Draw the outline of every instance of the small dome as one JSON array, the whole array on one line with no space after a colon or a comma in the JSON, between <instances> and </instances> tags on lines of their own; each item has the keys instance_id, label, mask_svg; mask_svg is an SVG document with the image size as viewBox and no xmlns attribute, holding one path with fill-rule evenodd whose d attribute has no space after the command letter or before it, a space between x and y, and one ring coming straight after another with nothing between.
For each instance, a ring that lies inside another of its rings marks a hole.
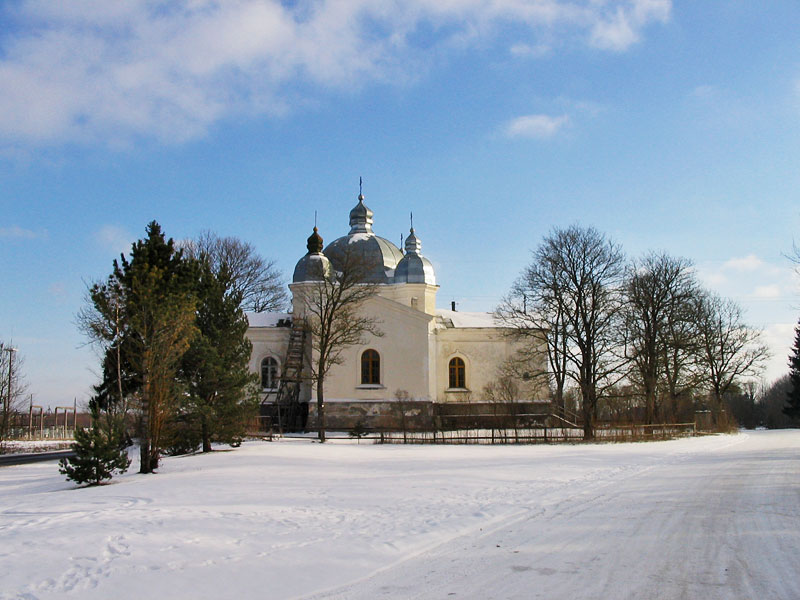
<instances>
[{"instance_id":1,"label":"small dome","mask_svg":"<svg viewBox=\"0 0 800 600\"><path fill-rule=\"evenodd\" d=\"M429 260L421 255L421 243L415 234L413 226L405 243L406 254L397 265L395 273L395 283L423 283L432 285L436 285L435 275L433 267Z\"/></svg>"},{"instance_id":2,"label":"small dome","mask_svg":"<svg viewBox=\"0 0 800 600\"><path fill-rule=\"evenodd\" d=\"M321 281L330 275L331 271L331 264L328 258L322 253L323 243L323 239L318 233L317 227L314 227L312 235L307 239L307 254L300 259L295 268L293 276L293 282L316 281Z\"/></svg>"}]
</instances>

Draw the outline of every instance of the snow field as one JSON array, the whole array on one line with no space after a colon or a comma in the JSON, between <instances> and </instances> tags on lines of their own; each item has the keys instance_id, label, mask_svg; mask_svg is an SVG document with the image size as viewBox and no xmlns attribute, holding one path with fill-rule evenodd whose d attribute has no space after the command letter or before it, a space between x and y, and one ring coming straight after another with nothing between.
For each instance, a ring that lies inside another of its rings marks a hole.
<instances>
[{"instance_id":1,"label":"snow field","mask_svg":"<svg viewBox=\"0 0 800 600\"><path fill-rule=\"evenodd\" d=\"M323 445L304 440L246 443L239 449L165 460L157 475L141 476L132 471L99 488L79 488L63 479L54 462L0 468L0 599L95 598L409 598L799 598L800 584L800 432L782 430L649 443L559 446L381 446L336 441Z\"/></svg>"}]
</instances>

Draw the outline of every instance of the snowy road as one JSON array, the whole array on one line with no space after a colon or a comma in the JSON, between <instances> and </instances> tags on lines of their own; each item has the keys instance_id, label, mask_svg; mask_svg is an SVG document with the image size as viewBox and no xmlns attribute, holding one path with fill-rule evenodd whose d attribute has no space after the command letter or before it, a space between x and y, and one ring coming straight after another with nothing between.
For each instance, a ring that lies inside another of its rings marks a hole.
<instances>
[{"instance_id":1,"label":"snowy road","mask_svg":"<svg viewBox=\"0 0 800 600\"><path fill-rule=\"evenodd\" d=\"M0 599L38 600L67 598L276 599L470 598L521 599L657 598L800 599L800 430L709 437L645 444L495 447L372 446L339 443L323 445L300 441L248 444L235 451L167 460L157 476L126 475L101 488L79 489L63 480L53 463L0 468Z\"/></svg>"},{"instance_id":2,"label":"snowy road","mask_svg":"<svg viewBox=\"0 0 800 600\"><path fill-rule=\"evenodd\" d=\"M693 599L800 598L800 460L798 453L798 432L739 435L707 452L667 456L663 462L630 474L595 480L584 491L535 504L525 515L502 522L491 531L467 536L417 556L377 575L314 598L546 598L593 599L602 598ZM785 445L775 445L777 435Z\"/></svg>"}]
</instances>

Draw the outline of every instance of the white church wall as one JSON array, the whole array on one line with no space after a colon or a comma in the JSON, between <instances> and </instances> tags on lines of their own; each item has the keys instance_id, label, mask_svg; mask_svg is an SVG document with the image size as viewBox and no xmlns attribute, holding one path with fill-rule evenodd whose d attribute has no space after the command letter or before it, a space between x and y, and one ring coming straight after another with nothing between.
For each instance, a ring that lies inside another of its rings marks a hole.
<instances>
[{"instance_id":1,"label":"white church wall","mask_svg":"<svg viewBox=\"0 0 800 600\"><path fill-rule=\"evenodd\" d=\"M250 327L247 332L247 336L253 347L249 364L249 371L260 376L261 370L261 364L264 358L271 356L277 360L279 367L279 373L282 374L287 353L290 331L289 327L279 327L270 326L266 327ZM261 390L259 382L260 397L263 402L267 394Z\"/></svg>"},{"instance_id":2,"label":"white church wall","mask_svg":"<svg viewBox=\"0 0 800 600\"><path fill-rule=\"evenodd\" d=\"M483 391L485 386L498 378L500 366L508 359L514 357L520 344L508 336L500 328L444 328L436 331L436 379L437 383L436 398L438 402L475 402L485 400ZM449 387L449 363L455 357L460 357L465 363L466 389L455 389ZM536 385L528 385L524 393L530 400L546 398L547 394L546 388ZM538 365L541 370L544 365Z\"/></svg>"},{"instance_id":3,"label":"white church wall","mask_svg":"<svg viewBox=\"0 0 800 600\"><path fill-rule=\"evenodd\" d=\"M406 390L411 398L430 399L428 340L428 331L434 317L378 296L368 300L363 309L365 313L374 317L383 336L365 336L365 343L345 349L342 364L333 367L325 383L325 401L341 401L392 400L398 390ZM368 349L374 349L380 354L380 385L361 385L361 354Z\"/></svg>"}]
</instances>

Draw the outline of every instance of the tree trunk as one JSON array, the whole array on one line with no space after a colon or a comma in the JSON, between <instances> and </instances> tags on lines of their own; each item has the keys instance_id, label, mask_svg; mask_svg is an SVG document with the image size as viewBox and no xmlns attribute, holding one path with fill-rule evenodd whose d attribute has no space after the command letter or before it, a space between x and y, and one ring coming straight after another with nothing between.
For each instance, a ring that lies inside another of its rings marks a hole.
<instances>
[{"instance_id":1,"label":"tree trunk","mask_svg":"<svg viewBox=\"0 0 800 600\"><path fill-rule=\"evenodd\" d=\"M318 421L318 435L319 441L323 443L326 441L325 432L325 418L324 405L323 386L324 382L322 378L320 378L317 383L317 399Z\"/></svg>"},{"instance_id":2,"label":"tree trunk","mask_svg":"<svg viewBox=\"0 0 800 600\"><path fill-rule=\"evenodd\" d=\"M151 462L149 426L149 392L148 387L149 379L146 372L143 377L142 394L142 403L140 433L140 474L152 473Z\"/></svg>"},{"instance_id":3,"label":"tree trunk","mask_svg":"<svg viewBox=\"0 0 800 600\"><path fill-rule=\"evenodd\" d=\"M655 393L655 387L646 375L644 383L646 406L646 415L645 420L646 424L651 424L655 423L656 410Z\"/></svg>"},{"instance_id":4,"label":"tree trunk","mask_svg":"<svg viewBox=\"0 0 800 600\"><path fill-rule=\"evenodd\" d=\"M593 440L595 436L594 432L594 428L596 404L596 400L594 400L593 395L588 389L582 392L582 404L584 440Z\"/></svg>"},{"instance_id":5,"label":"tree trunk","mask_svg":"<svg viewBox=\"0 0 800 600\"><path fill-rule=\"evenodd\" d=\"M140 473L145 474L150 473L150 461L149 442L143 435L140 439Z\"/></svg>"},{"instance_id":6,"label":"tree trunk","mask_svg":"<svg viewBox=\"0 0 800 600\"><path fill-rule=\"evenodd\" d=\"M210 434L208 425L207 420L204 415L201 420L202 442L202 452L211 452L212 450L210 438Z\"/></svg>"}]
</instances>

